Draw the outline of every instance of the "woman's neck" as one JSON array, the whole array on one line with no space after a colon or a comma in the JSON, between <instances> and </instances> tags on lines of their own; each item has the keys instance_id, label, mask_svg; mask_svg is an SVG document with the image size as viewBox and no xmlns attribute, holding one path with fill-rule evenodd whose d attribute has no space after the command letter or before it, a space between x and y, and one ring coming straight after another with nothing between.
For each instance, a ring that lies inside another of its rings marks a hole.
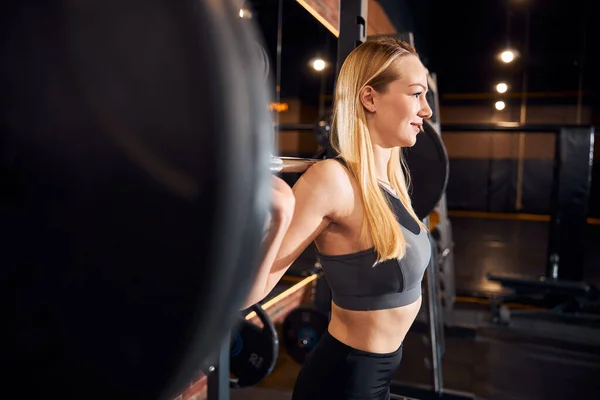
<instances>
[{"instance_id":1,"label":"woman's neck","mask_svg":"<svg viewBox=\"0 0 600 400\"><path fill-rule=\"evenodd\" d=\"M378 144L373 144L373 153L376 172L377 179L389 185L388 169L388 165L392 152L392 148L383 148L377 145Z\"/></svg>"}]
</instances>

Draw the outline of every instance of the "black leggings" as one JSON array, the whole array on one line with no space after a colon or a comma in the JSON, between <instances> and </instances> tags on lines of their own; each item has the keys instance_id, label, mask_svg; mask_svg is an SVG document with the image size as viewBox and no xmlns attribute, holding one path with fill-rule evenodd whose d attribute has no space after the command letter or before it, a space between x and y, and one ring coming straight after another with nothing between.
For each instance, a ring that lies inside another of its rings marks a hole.
<instances>
[{"instance_id":1,"label":"black leggings","mask_svg":"<svg viewBox=\"0 0 600 400\"><path fill-rule=\"evenodd\" d=\"M376 354L355 349L339 341L326 331L307 358L297 378L292 398L294 400L388 400L390 396L390 384L393 376L400 363L402 355L402 344L395 352L384 354Z\"/></svg>"}]
</instances>

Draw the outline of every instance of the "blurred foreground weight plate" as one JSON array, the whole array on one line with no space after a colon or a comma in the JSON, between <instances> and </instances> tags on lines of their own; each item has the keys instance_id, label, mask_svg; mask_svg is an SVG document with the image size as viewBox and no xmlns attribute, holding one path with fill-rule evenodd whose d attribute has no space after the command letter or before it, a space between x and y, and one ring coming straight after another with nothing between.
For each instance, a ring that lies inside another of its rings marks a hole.
<instances>
[{"instance_id":1,"label":"blurred foreground weight plate","mask_svg":"<svg viewBox=\"0 0 600 400\"><path fill-rule=\"evenodd\" d=\"M242 23L236 2L184 0L24 1L8 3L3 9L3 44L0 48L2 95L0 142L0 172L4 192L0 231L5 240L2 255L2 297L3 389L6 393L26 390L26 397L169 399L198 377L198 371L212 364L239 315L257 270L264 223L268 214L272 176L269 170L274 141L263 65L254 45L260 41L252 23ZM22 381L36 382L23 388Z\"/></svg>"}]
</instances>

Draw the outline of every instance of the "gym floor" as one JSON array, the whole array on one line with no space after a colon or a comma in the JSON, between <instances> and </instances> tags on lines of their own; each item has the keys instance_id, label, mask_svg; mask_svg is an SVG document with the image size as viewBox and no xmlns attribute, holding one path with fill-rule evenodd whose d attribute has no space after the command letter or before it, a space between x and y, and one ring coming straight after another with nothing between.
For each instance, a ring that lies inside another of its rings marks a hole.
<instances>
[{"instance_id":1,"label":"gym floor","mask_svg":"<svg viewBox=\"0 0 600 400\"><path fill-rule=\"evenodd\" d=\"M491 323L489 308L483 297L503 291L496 283L487 281L486 274L490 272L528 277L544 275L548 224L544 222L466 218L451 218L454 245L454 264L456 280L457 302L450 318L454 325L469 328L452 330L446 333L443 363L443 386L447 389L471 393L478 399L498 400L563 399L597 399L600 387L600 325L596 323L583 323L579 321L554 321L539 317L512 315L510 326L501 326ZM255 388L231 391L231 399L260 400L275 400L288 399L300 366L286 354L282 347L275 369L271 375ZM428 339L417 329L413 329L406 337L402 364L396 375L397 382L404 384L431 385ZM600 250L596 247L600 240L600 225L588 225L588 248L583 279L600 287ZM298 262L310 269L312 261L309 250Z\"/></svg>"},{"instance_id":2,"label":"gym floor","mask_svg":"<svg viewBox=\"0 0 600 400\"><path fill-rule=\"evenodd\" d=\"M536 221L455 217L451 219L454 250L457 294L472 294L491 295L502 291L499 285L486 279L486 273L519 276L525 278L534 278L545 274L546 269L548 230L549 223ZM583 268L585 281L600 288L600 250L597 245L600 241L600 225L587 224L587 233L586 254Z\"/></svg>"}]
</instances>

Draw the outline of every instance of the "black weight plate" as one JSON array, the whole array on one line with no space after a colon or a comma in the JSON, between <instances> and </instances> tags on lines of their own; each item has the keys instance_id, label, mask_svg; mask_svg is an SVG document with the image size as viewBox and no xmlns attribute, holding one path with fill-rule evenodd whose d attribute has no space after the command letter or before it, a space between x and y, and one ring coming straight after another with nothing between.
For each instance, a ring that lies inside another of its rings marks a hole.
<instances>
[{"instance_id":1,"label":"black weight plate","mask_svg":"<svg viewBox=\"0 0 600 400\"><path fill-rule=\"evenodd\" d=\"M250 322L244 321L239 328L232 336L232 340L230 354L230 371L236 378L236 386L243 387L254 386L270 374L274 366L277 356L274 352L273 338L266 337L263 330Z\"/></svg>"},{"instance_id":2,"label":"black weight plate","mask_svg":"<svg viewBox=\"0 0 600 400\"><path fill-rule=\"evenodd\" d=\"M306 358L326 331L329 323L328 316L312 307L302 306L291 311L284 320L282 328L282 342L291 358L302 365Z\"/></svg>"},{"instance_id":3,"label":"black weight plate","mask_svg":"<svg viewBox=\"0 0 600 400\"><path fill-rule=\"evenodd\" d=\"M238 10L228 1L105 0L101 1L14 1L4 7L4 43L0 50L3 106L0 146L4 194L0 228L5 241L2 254L3 306L3 391L26 390L28 397L85 397L89 399L123 398L134 399L171 398L198 376L197 371L210 362L236 320L256 270L264 221L267 215L271 181L269 166L273 143L266 88L258 77L265 71L257 66L253 44L257 40L250 24L239 24ZM21 381L36 382L23 389Z\"/></svg>"},{"instance_id":4,"label":"black weight plate","mask_svg":"<svg viewBox=\"0 0 600 400\"><path fill-rule=\"evenodd\" d=\"M412 185L411 196L412 204L416 214L420 219L424 219L435 207L441 198L446 189L449 172L449 162L445 147L440 136L426 120L423 126L424 132L418 135L416 143L413 147L403 149L404 155L409 168Z\"/></svg>"},{"instance_id":5,"label":"black weight plate","mask_svg":"<svg viewBox=\"0 0 600 400\"><path fill-rule=\"evenodd\" d=\"M275 366L278 354L278 338L268 329L261 328L249 321L243 321L238 329L232 334L230 350L230 372L236 377L234 387L247 387L256 385L269 375Z\"/></svg>"}]
</instances>

